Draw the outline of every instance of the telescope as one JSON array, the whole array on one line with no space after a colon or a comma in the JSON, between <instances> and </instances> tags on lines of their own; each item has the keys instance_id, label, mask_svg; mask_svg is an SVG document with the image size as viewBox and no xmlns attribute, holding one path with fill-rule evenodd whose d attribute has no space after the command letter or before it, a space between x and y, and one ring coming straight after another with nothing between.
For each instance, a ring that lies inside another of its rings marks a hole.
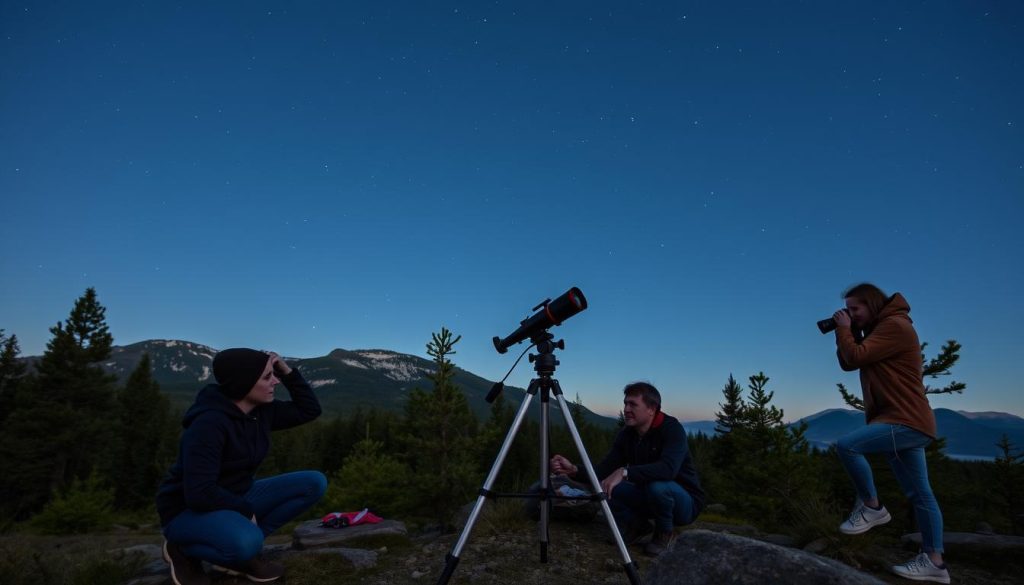
<instances>
[{"instance_id":1,"label":"telescope","mask_svg":"<svg viewBox=\"0 0 1024 585\"><path fill-rule=\"evenodd\" d=\"M565 293L554 300L547 299L533 308L534 314L521 322L519 328L503 339L498 336L493 337L494 348L501 354L506 353L509 347L535 335L553 326L559 325L566 320L587 308L587 301L579 288L573 287Z\"/></svg>"}]
</instances>

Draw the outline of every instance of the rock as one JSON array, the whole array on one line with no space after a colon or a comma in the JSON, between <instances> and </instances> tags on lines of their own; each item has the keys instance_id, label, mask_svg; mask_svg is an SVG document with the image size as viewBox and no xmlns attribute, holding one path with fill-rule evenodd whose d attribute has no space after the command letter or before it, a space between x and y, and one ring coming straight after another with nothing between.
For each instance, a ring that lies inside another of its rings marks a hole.
<instances>
[{"instance_id":1,"label":"rock","mask_svg":"<svg viewBox=\"0 0 1024 585\"><path fill-rule=\"evenodd\" d=\"M130 556L135 554L139 554L150 560L162 559L162 546L154 544L142 544L120 549L112 550L108 552L114 552L124 556Z\"/></svg>"},{"instance_id":2,"label":"rock","mask_svg":"<svg viewBox=\"0 0 1024 585\"><path fill-rule=\"evenodd\" d=\"M717 532L752 536L758 533L757 529L753 526L740 524L731 524L708 522L699 520L690 525L690 528L699 529L705 529Z\"/></svg>"},{"instance_id":3,"label":"rock","mask_svg":"<svg viewBox=\"0 0 1024 585\"><path fill-rule=\"evenodd\" d=\"M791 536L783 534L764 534L759 537L760 540L780 546L792 548L797 546L797 540Z\"/></svg>"},{"instance_id":4,"label":"rock","mask_svg":"<svg viewBox=\"0 0 1024 585\"><path fill-rule=\"evenodd\" d=\"M748 585L770 583L786 583L790 585L884 585L882 581L838 562L796 549L788 548L740 536L696 529L683 531L670 545L668 550L653 561L643 580L648 585L675 585L679 583L690 585Z\"/></svg>"},{"instance_id":5,"label":"rock","mask_svg":"<svg viewBox=\"0 0 1024 585\"><path fill-rule=\"evenodd\" d=\"M704 508L704 512L723 516L727 514L727 507L723 504L718 503L714 504L709 504Z\"/></svg>"},{"instance_id":6,"label":"rock","mask_svg":"<svg viewBox=\"0 0 1024 585\"><path fill-rule=\"evenodd\" d=\"M419 579L428 574L426 572L422 572L417 570L418 571L413 571L411 574L411 578L414 579Z\"/></svg>"},{"instance_id":7,"label":"rock","mask_svg":"<svg viewBox=\"0 0 1024 585\"><path fill-rule=\"evenodd\" d=\"M151 561L141 568L139 574L142 576L169 575L169 568L167 563L162 559Z\"/></svg>"},{"instance_id":8,"label":"rock","mask_svg":"<svg viewBox=\"0 0 1024 585\"><path fill-rule=\"evenodd\" d=\"M992 527L989 523L985 522L979 522L976 527L975 532L981 534L993 535L995 533Z\"/></svg>"},{"instance_id":9,"label":"rock","mask_svg":"<svg viewBox=\"0 0 1024 585\"><path fill-rule=\"evenodd\" d=\"M1024 537L1007 535L952 532L943 532L943 544L946 552L968 551L994 553L1024 553ZM920 533L911 533L900 537L906 547L916 549L920 547L922 542Z\"/></svg>"},{"instance_id":10,"label":"rock","mask_svg":"<svg viewBox=\"0 0 1024 585\"><path fill-rule=\"evenodd\" d=\"M339 547L328 547L326 548L318 548L312 551L294 552L289 553L288 556L315 554L336 555L340 556L344 558L357 568L370 568L376 566L379 557L378 552L362 549Z\"/></svg>"},{"instance_id":11,"label":"rock","mask_svg":"<svg viewBox=\"0 0 1024 585\"><path fill-rule=\"evenodd\" d=\"M122 558L139 555L146 560L146 564L140 569L139 575L142 577L149 577L168 574L168 567L162 556L162 546L153 544L143 544L120 549L108 550L117 558Z\"/></svg>"},{"instance_id":12,"label":"rock","mask_svg":"<svg viewBox=\"0 0 1024 585\"><path fill-rule=\"evenodd\" d=\"M274 558L292 549L290 544L265 544L260 554L273 558Z\"/></svg>"},{"instance_id":13,"label":"rock","mask_svg":"<svg viewBox=\"0 0 1024 585\"><path fill-rule=\"evenodd\" d=\"M321 528L319 520L311 520L301 524L294 529L292 547L299 550L304 549L331 547L347 541L368 536L389 535L408 536L408 530L403 522L392 520L385 520L376 524L364 524L342 528Z\"/></svg>"}]
</instances>

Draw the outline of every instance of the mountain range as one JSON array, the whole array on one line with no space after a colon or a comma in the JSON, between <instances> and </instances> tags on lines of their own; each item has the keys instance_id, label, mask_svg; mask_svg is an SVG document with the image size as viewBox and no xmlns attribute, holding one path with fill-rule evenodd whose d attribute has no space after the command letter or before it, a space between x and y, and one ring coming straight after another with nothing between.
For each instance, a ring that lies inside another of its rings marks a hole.
<instances>
[{"instance_id":1,"label":"mountain range","mask_svg":"<svg viewBox=\"0 0 1024 585\"><path fill-rule=\"evenodd\" d=\"M1017 450L1024 448L1024 418L1007 413L954 411L946 408L934 409L939 436L946 438L945 455L959 459L991 460L1002 454L996 446L1004 432ZM791 425L807 422L805 437L812 446L821 449L826 449L842 436L865 425L864 414L857 410L836 408L822 411L802 418ZM716 421L690 421L683 424L689 434L703 433L709 435L715 434Z\"/></svg>"},{"instance_id":2,"label":"mountain range","mask_svg":"<svg viewBox=\"0 0 1024 585\"><path fill-rule=\"evenodd\" d=\"M434 362L417 356L379 349L363 350L335 349L325 356L310 358L285 358L290 365L299 368L305 378L316 391L326 416L346 415L360 408L367 410L372 408L400 412L404 409L408 393L415 388L430 390L433 384L427 376L434 371ZM154 378L175 407L183 409L190 405L198 390L207 383L213 382L212 361L218 350L198 343L178 340L149 340L124 346L113 346L110 359L102 365L123 383L136 367L145 352L150 356ZM469 405L478 418L484 419L490 415L490 404L484 399L494 383L456 366L454 381L466 395ZM615 419L594 413L584 407L584 420L609 429L617 423ZM503 392L504 398L517 409L525 393L525 389L506 386ZM533 420L539 419L539 399L535 399L527 415ZM551 402L552 422L562 421L557 403ZM39 358L26 358L30 362Z\"/></svg>"}]
</instances>

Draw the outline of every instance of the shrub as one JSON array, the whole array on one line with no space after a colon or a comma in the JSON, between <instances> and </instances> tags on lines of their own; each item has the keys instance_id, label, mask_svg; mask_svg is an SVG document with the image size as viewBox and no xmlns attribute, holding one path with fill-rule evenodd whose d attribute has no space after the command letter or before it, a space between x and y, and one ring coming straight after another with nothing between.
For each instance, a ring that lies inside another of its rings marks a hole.
<instances>
[{"instance_id":1,"label":"shrub","mask_svg":"<svg viewBox=\"0 0 1024 585\"><path fill-rule=\"evenodd\" d=\"M55 496L44 508L41 512L30 521L31 526L46 534L58 534L83 533L108 528L113 522L112 510L114 499L113 489L104 486L95 472L85 480L75 479L67 490Z\"/></svg>"},{"instance_id":2,"label":"shrub","mask_svg":"<svg viewBox=\"0 0 1024 585\"><path fill-rule=\"evenodd\" d=\"M344 460L342 468L337 472L331 475L327 491L321 503L323 510L340 512L360 510L366 508L381 516L394 515L404 512L408 501L407 491L410 487L408 483L409 471L407 467L395 458L383 452L383 443L366 439L354 445L352 453Z\"/></svg>"}]
</instances>

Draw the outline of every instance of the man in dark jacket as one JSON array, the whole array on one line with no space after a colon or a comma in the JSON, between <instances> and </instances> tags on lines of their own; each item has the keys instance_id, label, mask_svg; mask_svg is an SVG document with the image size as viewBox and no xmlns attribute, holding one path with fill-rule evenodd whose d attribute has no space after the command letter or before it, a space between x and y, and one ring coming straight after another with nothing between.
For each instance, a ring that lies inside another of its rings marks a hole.
<instances>
[{"instance_id":1,"label":"man in dark jacket","mask_svg":"<svg viewBox=\"0 0 1024 585\"><path fill-rule=\"evenodd\" d=\"M653 385L641 381L625 386L623 415L625 426L618 434L609 452L595 468L602 490L609 495L609 504L624 540L630 545L652 531L649 519L654 519L654 534L644 548L645 553L655 557L663 552L674 536L673 527L692 523L704 507L705 495L689 452L685 431L678 420L661 412L661 395ZM563 456L555 454L550 463L552 472L582 479L579 468Z\"/></svg>"},{"instance_id":2,"label":"man in dark jacket","mask_svg":"<svg viewBox=\"0 0 1024 585\"><path fill-rule=\"evenodd\" d=\"M255 480L254 472L269 452L271 431L290 428L317 418L322 411L316 396L298 371L288 366L278 355L241 347L218 352L213 361L213 370L217 383L204 386L184 417L178 457L159 489L156 502L165 538L164 557L170 565L172 581L177 585L207 585L210 581L199 561L206 560L217 569L259 582L270 582L283 576L284 567L258 558L265 537L314 504L326 490L326 478L319 471L301 471ZM291 401L275 400L275 386L282 381L291 396Z\"/></svg>"}]
</instances>

